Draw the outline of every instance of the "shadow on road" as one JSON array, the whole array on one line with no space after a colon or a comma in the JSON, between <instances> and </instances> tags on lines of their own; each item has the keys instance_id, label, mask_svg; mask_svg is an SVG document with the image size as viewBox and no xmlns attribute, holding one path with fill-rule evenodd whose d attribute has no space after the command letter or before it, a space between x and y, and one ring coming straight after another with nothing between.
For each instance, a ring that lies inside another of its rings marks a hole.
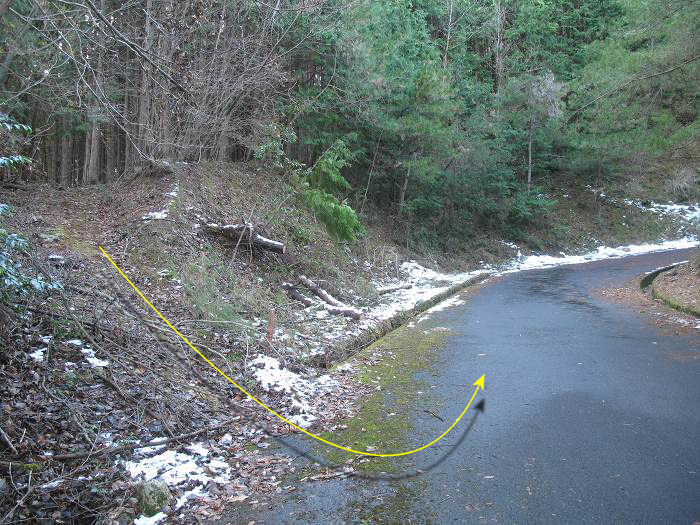
<instances>
[{"instance_id":1,"label":"shadow on road","mask_svg":"<svg viewBox=\"0 0 700 525\"><path fill-rule=\"evenodd\" d=\"M476 411L456 442L451 445L444 446L445 452L435 461L426 467L419 469L417 468L410 472L392 474L384 473L365 473L354 470L348 473L342 472L338 477L345 476L368 480L387 481L395 481L404 480L417 477L427 473L440 465L450 457L461 445L475 424L479 414L484 412L485 408L485 399L481 399L481 401L474 407ZM328 461L324 458L316 455L309 451L305 451L300 448L291 440L278 437L273 438L283 446L292 450L299 454L299 456L328 468L341 469L347 465L344 463L335 463Z\"/></svg>"}]
</instances>

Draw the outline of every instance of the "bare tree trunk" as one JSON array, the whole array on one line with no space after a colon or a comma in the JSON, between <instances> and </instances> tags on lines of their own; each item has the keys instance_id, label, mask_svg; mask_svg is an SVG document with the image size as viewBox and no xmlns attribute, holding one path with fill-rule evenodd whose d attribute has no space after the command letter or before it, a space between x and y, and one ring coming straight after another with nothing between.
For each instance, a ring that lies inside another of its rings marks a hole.
<instances>
[{"instance_id":1,"label":"bare tree trunk","mask_svg":"<svg viewBox=\"0 0 700 525\"><path fill-rule=\"evenodd\" d=\"M504 84L504 35L505 11L500 0L494 0L494 58L494 93L498 93L502 88Z\"/></svg>"},{"instance_id":2,"label":"bare tree trunk","mask_svg":"<svg viewBox=\"0 0 700 525\"><path fill-rule=\"evenodd\" d=\"M85 134L83 163L81 171L82 175L81 179L77 181L78 185L85 183L88 179L88 171L90 162L91 144L91 133L87 132Z\"/></svg>"},{"instance_id":3,"label":"bare tree trunk","mask_svg":"<svg viewBox=\"0 0 700 525\"><path fill-rule=\"evenodd\" d=\"M531 189L532 171L532 154L533 132L533 121L531 118L529 124L528 147L528 166L527 183L527 187L528 193Z\"/></svg>"},{"instance_id":4,"label":"bare tree trunk","mask_svg":"<svg viewBox=\"0 0 700 525\"><path fill-rule=\"evenodd\" d=\"M226 130L227 125L222 126L224 129L219 130L218 148L217 156L218 160L223 161L229 160L228 147L229 139L227 135ZM228 120L224 121L228 123ZM233 160L238 160L237 158Z\"/></svg>"},{"instance_id":5,"label":"bare tree trunk","mask_svg":"<svg viewBox=\"0 0 700 525\"><path fill-rule=\"evenodd\" d=\"M58 180L58 186L70 186L70 168L72 160L71 151L71 138L65 126L65 120L64 123L64 127L61 139L61 165Z\"/></svg>"},{"instance_id":6,"label":"bare tree trunk","mask_svg":"<svg viewBox=\"0 0 700 525\"><path fill-rule=\"evenodd\" d=\"M0 18L5 15L8 10L12 0L2 0L2 2L0 2Z\"/></svg>"},{"instance_id":7,"label":"bare tree trunk","mask_svg":"<svg viewBox=\"0 0 700 525\"><path fill-rule=\"evenodd\" d=\"M105 154L105 168L103 174L103 182L108 182L114 178L116 170L116 158L118 146L118 140L117 131L114 126L110 126L105 130L107 131L104 142Z\"/></svg>"},{"instance_id":8,"label":"bare tree trunk","mask_svg":"<svg viewBox=\"0 0 700 525\"><path fill-rule=\"evenodd\" d=\"M90 154L85 183L90 184L98 183L101 178L100 174L101 162L101 149L100 145L101 131L101 127L99 119L100 106L99 101L95 100L93 107ZM97 50L98 55L97 66L95 74L95 84L94 91L97 93L104 90L103 53L104 43L104 39L100 36L100 49ZM101 0L100 5L100 12L105 13L105 0Z\"/></svg>"},{"instance_id":9,"label":"bare tree trunk","mask_svg":"<svg viewBox=\"0 0 700 525\"><path fill-rule=\"evenodd\" d=\"M50 136L49 158L47 167L48 183L55 184L60 172L59 171L59 149L60 139L58 134L56 132Z\"/></svg>"},{"instance_id":10,"label":"bare tree trunk","mask_svg":"<svg viewBox=\"0 0 700 525\"><path fill-rule=\"evenodd\" d=\"M449 14L447 30L445 48L443 58L443 66L447 68L448 60L448 55L450 43L451 36L451 32L453 21L453 0L449 0Z\"/></svg>"},{"instance_id":11,"label":"bare tree trunk","mask_svg":"<svg viewBox=\"0 0 700 525\"><path fill-rule=\"evenodd\" d=\"M132 172L135 163L134 161L136 154L133 141L138 139L138 133L133 133L132 106L133 97L130 91L129 82L129 74L127 69L124 82L124 99L123 112L125 119L124 127L127 130L124 136L125 144L124 143L123 168L124 172ZM128 55L126 59L128 62Z\"/></svg>"},{"instance_id":12,"label":"bare tree trunk","mask_svg":"<svg viewBox=\"0 0 700 525\"><path fill-rule=\"evenodd\" d=\"M90 134L90 150L89 159L87 163L86 177L85 184L93 184L99 182L100 154L100 129L97 121L94 121L91 133Z\"/></svg>"},{"instance_id":13,"label":"bare tree trunk","mask_svg":"<svg viewBox=\"0 0 700 525\"><path fill-rule=\"evenodd\" d=\"M410 177L411 169L411 164L409 164L403 183L400 189L399 200L399 214L402 214L405 201L405 196L407 189L408 181ZM415 160L417 153L414 152L411 157L411 160Z\"/></svg>"},{"instance_id":14,"label":"bare tree trunk","mask_svg":"<svg viewBox=\"0 0 700 525\"><path fill-rule=\"evenodd\" d=\"M151 152L152 141L149 130L150 128L150 119L151 103L149 91L150 65L145 62L142 66L142 75L140 87L138 119L138 127L139 147L142 153L147 154ZM153 0L146 0L145 40L143 47L147 53L152 52L153 44L153 27L151 18L153 15Z\"/></svg>"}]
</instances>

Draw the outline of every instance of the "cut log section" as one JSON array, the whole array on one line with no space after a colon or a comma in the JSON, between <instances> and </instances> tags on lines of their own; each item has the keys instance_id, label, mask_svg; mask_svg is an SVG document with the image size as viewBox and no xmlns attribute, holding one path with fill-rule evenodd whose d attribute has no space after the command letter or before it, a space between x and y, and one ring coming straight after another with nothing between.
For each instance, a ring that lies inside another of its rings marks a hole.
<instances>
[{"instance_id":1,"label":"cut log section","mask_svg":"<svg viewBox=\"0 0 700 525\"><path fill-rule=\"evenodd\" d=\"M290 297L302 303L306 307L311 307L314 303L313 301L302 294L290 283L283 283L282 287L287 293Z\"/></svg>"},{"instance_id":2,"label":"cut log section","mask_svg":"<svg viewBox=\"0 0 700 525\"><path fill-rule=\"evenodd\" d=\"M299 275L299 281L318 297L326 303L332 306L342 308L347 307L343 303L337 300L319 286L304 275Z\"/></svg>"},{"instance_id":3,"label":"cut log section","mask_svg":"<svg viewBox=\"0 0 700 525\"><path fill-rule=\"evenodd\" d=\"M382 288L377 289L378 295L382 295L405 289L410 289L413 285L410 283L406 283L399 285L390 287Z\"/></svg>"},{"instance_id":4,"label":"cut log section","mask_svg":"<svg viewBox=\"0 0 700 525\"><path fill-rule=\"evenodd\" d=\"M330 313L336 315L342 315L358 321L361 317L361 312L351 307L346 306L340 307L324 304L324 308Z\"/></svg>"},{"instance_id":5,"label":"cut log section","mask_svg":"<svg viewBox=\"0 0 700 525\"><path fill-rule=\"evenodd\" d=\"M299 279L301 283L322 300L322 304L326 311L334 315L342 315L357 320L361 319L361 311L352 307L348 306L334 298L319 286L304 275L300 275ZM311 300L304 296L289 283L285 283L283 287L290 296L300 301L308 307L313 304Z\"/></svg>"},{"instance_id":6,"label":"cut log section","mask_svg":"<svg viewBox=\"0 0 700 525\"><path fill-rule=\"evenodd\" d=\"M220 225L216 223L208 223L203 225L203 229L212 234L221 235L233 241L254 245L262 249L276 253L283 254L287 251L284 243L266 238L256 233L253 224L249 223L238 224Z\"/></svg>"}]
</instances>

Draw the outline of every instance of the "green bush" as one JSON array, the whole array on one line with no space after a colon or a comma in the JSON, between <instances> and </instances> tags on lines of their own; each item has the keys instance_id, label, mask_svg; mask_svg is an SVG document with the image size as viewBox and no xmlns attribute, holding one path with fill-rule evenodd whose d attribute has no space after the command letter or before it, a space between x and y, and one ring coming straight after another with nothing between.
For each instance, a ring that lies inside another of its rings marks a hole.
<instances>
[{"instance_id":1,"label":"green bush","mask_svg":"<svg viewBox=\"0 0 700 525\"><path fill-rule=\"evenodd\" d=\"M23 294L31 290L38 292L43 292L61 288L60 283L46 282L40 275L30 276L24 272L21 265L13 259L15 253L28 251L28 243L24 238L15 233L9 233L4 228L0 228L0 299L12 292L19 294ZM0 215L8 215L11 211L10 205L0 204Z\"/></svg>"}]
</instances>

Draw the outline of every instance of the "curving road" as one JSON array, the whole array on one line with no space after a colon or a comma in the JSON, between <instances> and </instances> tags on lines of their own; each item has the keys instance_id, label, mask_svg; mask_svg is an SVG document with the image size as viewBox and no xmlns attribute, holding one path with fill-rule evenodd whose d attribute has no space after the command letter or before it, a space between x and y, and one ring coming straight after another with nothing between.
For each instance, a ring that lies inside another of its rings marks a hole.
<instances>
[{"instance_id":1,"label":"curving road","mask_svg":"<svg viewBox=\"0 0 700 525\"><path fill-rule=\"evenodd\" d=\"M438 435L463 407L466 390L472 392L471 382L486 373L486 409L467 436L456 433L412 462L426 471L423 475L399 481L352 479L307 485L282 507L256 517L258 523L342 523L360 520L423 523L692 523L700 520L700 331L679 335L662 335L651 321L630 307L603 300L594 289L620 286L647 270L688 258L687 250L510 274L496 279L482 287L466 304L435 313L426 323L450 328L458 334L450 338L433 375L425 374L441 402L434 416L417 417L415 443L423 443ZM400 513L358 513L365 502L395 497L403 499ZM428 468L448 454L447 460Z\"/></svg>"},{"instance_id":2,"label":"curving road","mask_svg":"<svg viewBox=\"0 0 700 525\"><path fill-rule=\"evenodd\" d=\"M577 523L691 523L700 519L700 333L683 336L665 336L633 309L602 300L593 290L603 287L620 286L643 271L688 258L688 252L669 252L509 275L486 287L466 305L444 313L442 323L458 328L460 336L451 340L444 356L440 385L456 393L465 376L486 372L488 411L449 462L430 472L425 502L436 522ZM454 413L461 401L458 397L447 401L442 413Z\"/></svg>"}]
</instances>

